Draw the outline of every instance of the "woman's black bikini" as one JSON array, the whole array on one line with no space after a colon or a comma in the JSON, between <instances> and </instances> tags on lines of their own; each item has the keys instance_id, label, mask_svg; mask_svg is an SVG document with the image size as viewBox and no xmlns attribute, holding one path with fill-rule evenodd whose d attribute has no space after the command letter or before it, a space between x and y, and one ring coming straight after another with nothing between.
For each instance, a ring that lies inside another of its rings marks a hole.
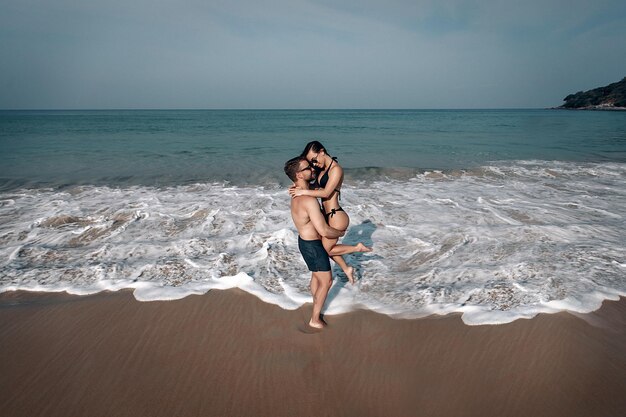
<instances>
[{"instance_id":1,"label":"woman's black bikini","mask_svg":"<svg viewBox=\"0 0 626 417\"><path fill-rule=\"evenodd\" d=\"M332 157L331 163L325 173L319 178L316 180L318 188L324 188L328 182L329 178L329 172L332 165L337 159L336 157ZM323 205L322 208L322 213L323 213L327 223L330 217L331 219L337 212L344 211L341 207L331 209L331 211L327 213L324 212ZM335 189L334 192L337 192L340 200L341 194L340 189ZM331 198L330 196L327 198L322 198L322 201L327 201Z\"/></svg>"}]
</instances>

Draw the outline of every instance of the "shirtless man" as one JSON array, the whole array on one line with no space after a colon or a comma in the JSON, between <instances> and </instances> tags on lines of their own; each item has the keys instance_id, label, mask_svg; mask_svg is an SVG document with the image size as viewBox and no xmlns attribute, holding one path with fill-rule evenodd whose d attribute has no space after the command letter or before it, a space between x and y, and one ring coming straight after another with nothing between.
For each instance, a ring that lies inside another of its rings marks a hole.
<instances>
[{"instance_id":1,"label":"shirtless man","mask_svg":"<svg viewBox=\"0 0 626 417\"><path fill-rule=\"evenodd\" d=\"M344 232L334 229L327 224L321 211L317 198L309 196L299 196L291 199L291 215L299 234L298 241L299 249L309 269L312 273L310 287L313 298L313 311L309 326L320 329L324 327L324 323L320 317L320 313L332 283L331 267L328 255L321 241L322 236L333 239L343 236ZM301 157L297 157L285 162L284 170L288 177L298 186L306 189L312 177L312 169L307 160Z\"/></svg>"}]
</instances>

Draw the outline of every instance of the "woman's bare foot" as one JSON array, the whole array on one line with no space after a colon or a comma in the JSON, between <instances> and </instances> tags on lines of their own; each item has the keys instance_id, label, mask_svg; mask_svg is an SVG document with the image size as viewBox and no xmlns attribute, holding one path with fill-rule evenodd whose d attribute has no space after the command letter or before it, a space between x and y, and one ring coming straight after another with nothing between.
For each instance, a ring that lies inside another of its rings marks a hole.
<instances>
[{"instance_id":1,"label":"woman's bare foot","mask_svg":"<svg viewBox=\"0 0 626 417\"><path fill-rule=\"evenodd\" d=\"M354 268L350 266L343 270L351 284L354 284Z\"/></svg>"},{"instance_id":2,"label":"woman's bare foot","mask_svg":"<svg viewBox=\"0 0 626 417\"><path fill-rule=\"evenodd\" d=\"M309 326L310 326L317 329L323 329L324 327L324 323L320 320L315 320L311 319L309 322Z\"/></svg>"},{"instance_id":3,"label":"woman's bare foot","mask_svg":"<svg viewBox=\"0 0 626 417\"><path fill-rule=\"evenodd\" d=\"M371 248L367 247L360 242L356 245L355 245L357 249L357 252L371 252L372 250Z\"/></svg>"}]
</instances>

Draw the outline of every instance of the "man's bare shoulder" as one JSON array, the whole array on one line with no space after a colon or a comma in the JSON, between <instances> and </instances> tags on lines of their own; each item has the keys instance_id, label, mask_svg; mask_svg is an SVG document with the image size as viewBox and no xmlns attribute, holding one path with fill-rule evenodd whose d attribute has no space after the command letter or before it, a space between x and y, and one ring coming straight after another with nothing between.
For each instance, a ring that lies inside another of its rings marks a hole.
<instances>
[{"instance_id":1,"label":"man's bare shoulder","mask_svg":"<svg viewBox=\"0 0 626 417\"><path fill-rule=\"evenodd\" d=\"M303 196L294 197L293 199L293 203L299 205L303 205L307 206L312 204L316 204L317 206L317 200L315 197L302 195Z\"/></svg>"},{"instance_id":2,"label":"man's bare shoulder","mask_svg":"<svg viewBox=\"0 0 626 417\"><path fill-rule=\"evenodd\" d=\"M319 205L316 198L309 196L300 196L292 198L291 210L296 213L305 214L310 215L312 211L319 210Z\"/></svg>"}]
</instances>

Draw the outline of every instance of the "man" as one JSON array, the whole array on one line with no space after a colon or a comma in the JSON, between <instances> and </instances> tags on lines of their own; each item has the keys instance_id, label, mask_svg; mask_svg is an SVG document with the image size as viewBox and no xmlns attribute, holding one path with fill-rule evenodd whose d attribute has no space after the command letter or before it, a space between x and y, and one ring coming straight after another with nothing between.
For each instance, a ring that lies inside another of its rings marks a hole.
<instances>
[{"instance_id":1,"label":"man","mask_svg":"<svg viewBox=\"0 0 626 417\"><path fill-rule=\"evenodd\" d=\"M328 254L322 245L321 236L333 239L341 237L345 233L329 226L326 222L316 198L308 196L299 196L291 199L291 215L299 234L298 241L299 249L309 269L312 273L310 287L313 298L313 311L309 326L320 329L324 327L324 323L319 316L332 282L331 268ZM284 170L288 177L299 187L307 190L312 176L312 169L307 160L301 157L297 157L285 162Z\"/></svg>"}]
</instances>

